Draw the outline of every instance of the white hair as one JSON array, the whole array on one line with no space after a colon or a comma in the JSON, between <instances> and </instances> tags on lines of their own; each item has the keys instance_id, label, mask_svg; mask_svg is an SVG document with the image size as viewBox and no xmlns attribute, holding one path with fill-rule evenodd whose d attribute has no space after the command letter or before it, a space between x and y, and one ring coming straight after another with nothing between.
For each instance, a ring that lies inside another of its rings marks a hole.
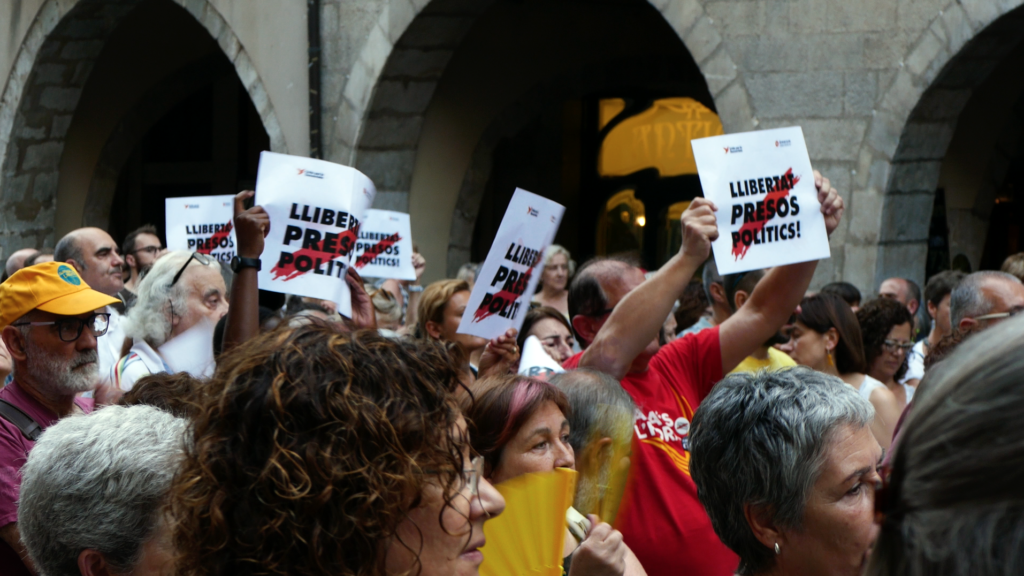
<instances>
[{"instance_id":1,"label":"white hair","mask_svg":"<svg viewBox=\"0 0 1024 576\"><path fill-rule=\"evenodd\" d=\"M554 256L561 255L566 258L567 264L568 278L571 280L576 271L576 262L572 260L571 255L567 249L560 245L555 244L551 244L545 252L544 257L544 265L546 266L550 264Z\"/></svg>"},{"instance_id":2,"label":"white hair","mask_svg":"<svg viewBox=\"0 0 1024 576\"><path fill-rule=\"evenodd\" d=\"M169 490L185 445L186 421L151 406L115 406L103 408L91 414L64 418L46 430L31 452L22 470L18 516L18 529L32 561L45 576L79 576L78 557L84 549L100 552L115 573L130 573L141 558L143 544L153 536L160 518L160 508Z\"/></svg>"},{"instance_id":3,"label":"white hair","mask_svg":"<svg viewBox=\"0 0 1024 576\"><path fill-rule=\"evenodd\" d=\"M172 288L171 283L175 275L193 254L187 251L172 251L157 260L137 286L137 302L128 312L122 323L125 337L143 341L155 348L166 342L170 337L172 329L172 313L180 316L188 307L188 293L185 283L180 280ZM219 268L219 264L214 260L207 265L195 259L190 265L206 265Z\"/></svg>"}]
</instances>

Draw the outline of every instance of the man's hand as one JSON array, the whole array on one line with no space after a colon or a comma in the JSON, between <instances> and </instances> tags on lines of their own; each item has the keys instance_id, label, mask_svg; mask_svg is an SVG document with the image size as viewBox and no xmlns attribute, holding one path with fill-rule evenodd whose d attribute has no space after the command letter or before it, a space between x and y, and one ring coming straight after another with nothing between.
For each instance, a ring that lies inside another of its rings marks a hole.
<instances>
[{"instance_id":1,"label":"man's hand","mask_svg":"<svg viewBox=\"0 0 1024 576\"><path fill-rule=\"evenodd\" d=\"M488 342L481 356L478 368L478 377L482 378L486 376L507 374L512 372L517 368L520 357L520 351L516 343L517 329L510 328L506 333Z\"/></svg>"},{"instance_id":2,"label":"man's hand","mask_svg":"<svg viewBox=\"0 0 1024 576\"><path fill-rule=\"evenodd\" d=\"M627 548L623 541L622 534L606 523L601 522L596 515L590 514L588 518L592 527L586 538L575 551L570 569L570 576L622 576L626 569L626 558Z\"/></svg>"},{"instance_id":3,"label":"man's hand","mask_svg":"<svg viewBox=\"0 0 1024 576\"><path fill-rule=\"evenodd\" d=\"M717 239L719 235L715 213L717 209L716 205L708 199L699 197L694 199L683 213L681 217L681 225L683 238L680 253L684 257L702 263L707 259L710 253L712 242Z\"/></svg>"},{"instance_id":4,"label":"man's hand","mask_svg":"<svg viewBox=\"0 0 1024 576\"><path fill-rule=\"evenodd\" d=\"M815 169L814 174L815 186L818 192L818 199L821 211L824 216L827 233L830 236L838 226L841 220L845 207L843 200L836 190L831 185L829 179L824 177Z\"/></svg>"},{"instance_id":5,"label":"man's hand","mask_svg":"<svg viewBox=\"0 0 1024 576\"><path fill-rule=\"evenodd\" d=\"M376 329L377 326L375 314L375 310L370 297L365 290L362 279L351 265L346 272L346 282L350 289L351 301L351 320L359 329Z\"/></svg>"},{"instance_id":6,"label":"man's hand","mask_svg":"<svg viewBox=\"0 0 1024 576\"><path fill-rule=\"evenodd\" d=\"M236 194L234 201L234 224L238 246L237 253L239 257L248 258L260 258L264 248L264 238L270 233L270 217L261 206L255 206L247 210L244 207L244 201L254 196L255 191L247 190Z\"/></svg>"}]
</instances>

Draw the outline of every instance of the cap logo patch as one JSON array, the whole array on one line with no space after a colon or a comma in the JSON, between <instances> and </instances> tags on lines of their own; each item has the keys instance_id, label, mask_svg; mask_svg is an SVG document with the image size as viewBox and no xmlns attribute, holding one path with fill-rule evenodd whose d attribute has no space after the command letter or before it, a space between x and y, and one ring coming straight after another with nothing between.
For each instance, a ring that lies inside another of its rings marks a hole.
<instances>
[{"instance_id":1,"label":"cap logo patch","mask_svg":"<svg viewBox=\"0 0 1024 576\"><path fill-rule=\"evenodd\" d=\"M70 266L64 265L59 266L57 271L60 278L70 284L77 286L81 284L81 279Z\"/></svg>"}]
</instances>

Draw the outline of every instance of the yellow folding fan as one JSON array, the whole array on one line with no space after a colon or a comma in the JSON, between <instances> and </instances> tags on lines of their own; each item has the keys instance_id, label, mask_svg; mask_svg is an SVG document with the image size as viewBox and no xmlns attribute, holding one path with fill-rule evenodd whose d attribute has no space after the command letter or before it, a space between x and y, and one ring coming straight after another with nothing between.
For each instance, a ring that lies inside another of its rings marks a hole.
<instances>
[{"instance_id":1,"label":"yellow folding fan","mask_svg":"<svg viewBox=\"0 0 1024 576\"><path fill-rule=\"evenodd\" d=\"M577 473L573 470L560 468L553 472L525 474L495 486L505 499L506 509L500 516L486 522L484 529L486 544L481 550L485 558L479 570L481 576L561 576L563 548L566 531L566 510L572 505Z\"/></svg>"}]
</instances>

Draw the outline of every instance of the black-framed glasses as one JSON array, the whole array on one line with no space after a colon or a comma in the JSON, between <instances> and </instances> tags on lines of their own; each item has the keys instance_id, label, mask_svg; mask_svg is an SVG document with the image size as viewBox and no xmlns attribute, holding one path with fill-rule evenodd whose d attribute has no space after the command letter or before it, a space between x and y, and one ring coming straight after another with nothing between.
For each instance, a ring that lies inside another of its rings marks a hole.
<instances>
[{"instance_id":1,"label":"black-framed glasses","mask_svg":"<svg viewBox=\"0 0 1024 576\"><path fill-rule=\"evenodd\" d=\"M177 283L187 267L194 259L203 265L209 265L216 261L209 256L197 252L193 252L190 257L181 267L174 276L170 285L172 287Z\"/></svg>"},{"instance_id":2,"label":"black-framed glasses","mask_svg":"<svg viewBox=\"0 0 1024 576\"><path fill-rule=\"evenodd\" d=\"M164 248L160 246L146 246L148 247L139 248L130 252L132 254L136 254L140 252L145 252L151 256L155 256L160 251L164 250Z\"/></svg>"},{"instance_id":3,"label":"black-framed glasses","mask_svg":"<svg viewBox=\"0 0 1024 576\"><path fill-rule=\"evenodd\" d=\"M48 326L53 325L57 326L59 336L62 341L67 342L74 342L80 337L85 327L90 326L93 333L96 337L102 336L108 331L110 313L96 313L84 319L78 318L67 318L53 321L39 322L26 322L14 324L12 326Z\"/></svg>"},{"instance_id":4,"label":"black-framed glasses","mask_svg":"<svg viewBox=\"0 0 1024 576\"><path fill-rule=\"evenodd\" d=\"M906 352L913 348L914 343L910 342L906 342L906 343L888 339L883 342L882 346L884 350L891 353L895 353L898 351Z\"/></svg>"}]
</instances>

